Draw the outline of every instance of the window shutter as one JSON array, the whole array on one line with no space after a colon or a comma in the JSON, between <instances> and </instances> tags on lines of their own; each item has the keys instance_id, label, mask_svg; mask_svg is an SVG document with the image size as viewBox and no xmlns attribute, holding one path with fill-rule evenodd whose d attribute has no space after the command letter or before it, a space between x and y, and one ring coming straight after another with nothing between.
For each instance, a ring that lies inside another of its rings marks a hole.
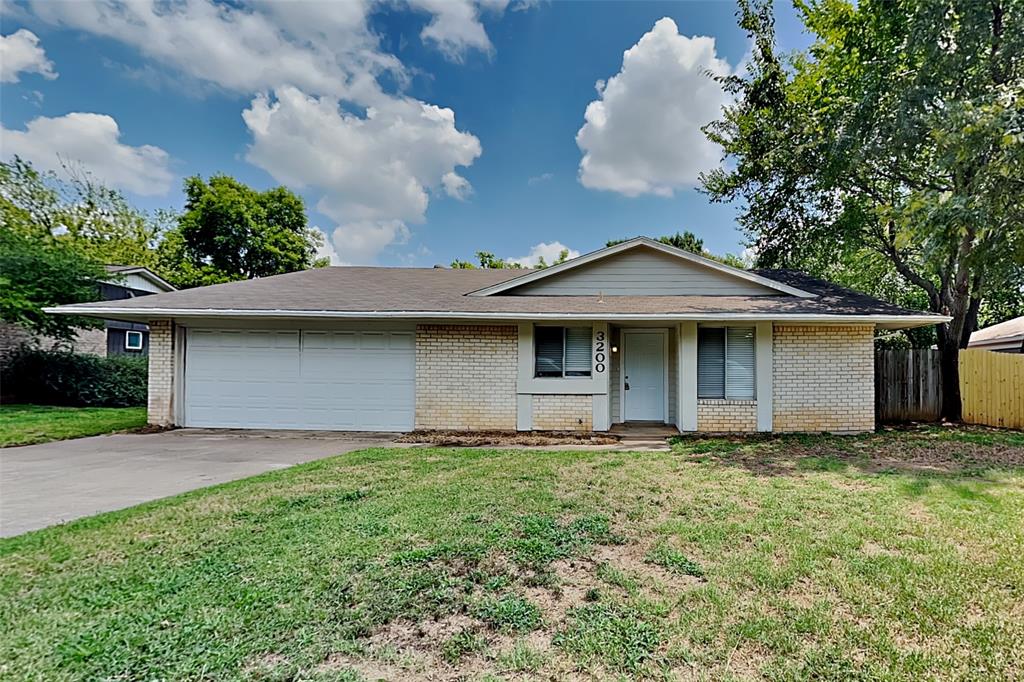
<instances>
[{"instance_id":1,"label":"window shutter","mask_svg":"<svg viewBox=\"0 0 1024 682\"><path fill-rule=\"evenodd\" d=\"M755 396L755 329L748 327L731 327L727 329L726 351L727 355L725 397L734 400L752 400Z\"/></svg>"},{"instance_id":2,"label":"window shutter","mask_svg":"<svg viewBox=\"0 0 1024 682\"><path fill-rule=\"evenodd\" d=\"M565 376L590 376L592 364L591 356L592 340L592 329L588 327L565 328Z\"/></svg>"},{"instance_id":3,"label":"window shutter","mask_svg":"<svg viewBox=\"0 0 1024 682\"><path fill-rule=\"evenodd\" d=\"M698 398L725 398L725 328L698 328Z\"/></svg>"},{"instance_id":4,"label":"window shutter","mask_svg":"<svg viewBox=\"0 0 1024 682\"><path fill-rule=\"evenodd\" d=\"M534 328L535 340L535 376L542 377L561 377L563 373L563 327L539 327Z\"/></svg>"}]
</instances>

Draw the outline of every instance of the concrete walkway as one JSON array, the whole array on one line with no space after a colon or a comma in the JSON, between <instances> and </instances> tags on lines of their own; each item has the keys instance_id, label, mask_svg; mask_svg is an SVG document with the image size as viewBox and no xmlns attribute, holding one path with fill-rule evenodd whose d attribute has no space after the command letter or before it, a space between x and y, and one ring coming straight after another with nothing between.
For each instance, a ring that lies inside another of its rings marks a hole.
<instances>
[{"instance_id":1,"label":"concrete walkway","mask_svg":"<svg viewBox=\"0 0 1024 682\"><path fill-rule=\"evenodd\" d=\"M389 446L395 434L352 434L288 431L247 431L184 429L152 434L119 434L0 449L0 536L7 537L98 513L115 510L196 489L363 448Z\"/></svg>"}]
</instances>

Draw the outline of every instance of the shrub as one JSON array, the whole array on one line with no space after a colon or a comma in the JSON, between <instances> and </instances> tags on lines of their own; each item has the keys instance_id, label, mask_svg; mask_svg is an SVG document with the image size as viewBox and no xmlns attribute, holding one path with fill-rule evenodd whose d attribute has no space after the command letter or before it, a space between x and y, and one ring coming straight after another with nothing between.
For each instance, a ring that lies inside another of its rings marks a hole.
<instances>
[{"instance_id":1,"label":"shrub","mask_svg":"<svg viewBox=\"0 0 1024 682\"><path fill-rule=\"evenodd\" d=\"M99 407L124 407L145 405L147 400L148 363L145 357L114 356L109 358L63 351L47 351L26 349L19 352L8 361L0 378L5 392L16 396L19 401L40 404Z\"/></svg>"}]
</instances>

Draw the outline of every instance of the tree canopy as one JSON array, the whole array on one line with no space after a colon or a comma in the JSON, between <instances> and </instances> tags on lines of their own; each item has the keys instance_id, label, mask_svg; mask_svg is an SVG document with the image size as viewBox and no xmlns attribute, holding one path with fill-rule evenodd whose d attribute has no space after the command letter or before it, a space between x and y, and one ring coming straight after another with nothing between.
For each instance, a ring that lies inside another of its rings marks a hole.
<instances>
[{"instance_id":1,"label":"tree canopy","mask_svg":"<svg viewBox=\"0 0 1024 682\"><path fill-rule=\"evenodd\" d=\"M214 175L208 182L197 176L186 178L184 185L186 203L176 229L169 231L160 245L158 262L170 281L180 286L189 287L281 274L328 264L314 257L322 239L319 232L308 227L304 204L301 198L283 186L260 192L226 175Z\"/></svg>"},{"instance_id":2,"label":"tree canopy","mask_svg":"<svg viewBox=\"0 0 1024 682\"><path fill-rule=\"evenodd\" d=\"M785 59L776 54L771 6L767 0L740 0L740 24L753 39L753 57L745 73L720 79L737 101L704 130L724 148L728 164L701 177L704 189L715 201L737 201L743 208L739 221L757 250L759 265L796 267L846 283L854 280L871 293L898 292L902 303L918 302L953 319L938 328L947 418L959 419L958 349L966 344L985 302L1019 285L1024 254L1024 205L1019 199L1024 188L1024 30L1024 0L860 0L812 0L798 5L814 45Z\"/></svg>"}]
</instances>

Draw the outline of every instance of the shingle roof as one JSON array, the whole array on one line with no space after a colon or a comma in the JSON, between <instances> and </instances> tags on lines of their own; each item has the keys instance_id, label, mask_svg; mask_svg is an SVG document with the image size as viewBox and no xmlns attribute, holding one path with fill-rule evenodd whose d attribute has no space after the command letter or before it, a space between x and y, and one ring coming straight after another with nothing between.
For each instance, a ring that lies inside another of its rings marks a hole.
<instances>
[{"instance_id":1,"label":"shingle roof","mask_svg":"<svg viewBox=\"0 0 1024 682\"><path fill-rule=\"evenodd\" d=\"M970 344L1001 341L1014 341L1024 338L1024 316L1020 316L985 328L972 333L970 340Z\"/></svg>"},{"instance_id":2,"label":"shingle roof","mask_svg":"<svg viewBox=\"0 0 1024 682\"><path fill-rule=\"evenodd\" d=\"M758 296L528 296L509 295L469 296L465 294L523 274L522 270L356 267L329 267L252 280L159 294L117 302L117 308L128 314L144 314L147 310L174 311L185 316L190 311L246 311L368 313L485 313L493 315L591 315L596 318L608 315L737 315L742 314L779 316L848 315L918 316L923 315L793 271L761 270L757 273L816 294L812 299L783 294ZM110 301L73 306L75 311L87 312L89 308L111 308Z\"/></svg>"}]
</instances>

